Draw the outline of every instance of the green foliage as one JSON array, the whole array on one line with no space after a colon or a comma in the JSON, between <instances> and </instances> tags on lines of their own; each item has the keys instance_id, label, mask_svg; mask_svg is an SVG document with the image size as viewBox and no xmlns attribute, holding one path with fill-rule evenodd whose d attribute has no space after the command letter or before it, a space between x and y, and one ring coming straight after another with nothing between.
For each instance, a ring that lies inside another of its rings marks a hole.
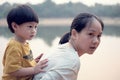
<instances>
[{"instance_id":1,"label":"green foliage","mask_svg":"<svg viewBox=\"0 0 120 80\"><path fill-rule=\"evenodd\" d=\"M80 3L74 3L70 2L65 4L60 4L58 5L53 2L50 0L46 0L46 1L40 4L34 5L27 3L29 5L38 13L39 17L47 18L56 17L56 18L63 17L73 17L77 15L78 13L83 12L90 12L102 17L120 17L120 4L112 5L107 5L97 4L96 2L95 6L90 6L90 7L79 2ZM9 3L5 3L1 5L0 6L0 18L5 18L9 10L15 6L19 4L15 4L11 5Z\"/></svg>"}]
</instances>

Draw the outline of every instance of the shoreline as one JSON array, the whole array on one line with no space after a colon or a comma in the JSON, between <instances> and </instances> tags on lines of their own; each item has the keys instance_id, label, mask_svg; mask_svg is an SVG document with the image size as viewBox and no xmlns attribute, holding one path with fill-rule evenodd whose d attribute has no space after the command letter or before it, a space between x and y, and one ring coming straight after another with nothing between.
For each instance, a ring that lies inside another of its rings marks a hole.
<instances>
[{"instance_id":1,"label":"shoreline","mask_svg":"<svg viewBox=\"0 0 120 80\"><path fill-rule=\"evenodd\" d=\"M59 26L57 25L62 26L70 26L72 22L73 18L40 18L39 21L39 25L44 26ZM120 25L120 18L110 18L104 17L106 18L100 18L103 20L104 24L111 25ZM7 25L6 19L0 19L0 27L8 26Z\"/></svg>"}]
</instances>

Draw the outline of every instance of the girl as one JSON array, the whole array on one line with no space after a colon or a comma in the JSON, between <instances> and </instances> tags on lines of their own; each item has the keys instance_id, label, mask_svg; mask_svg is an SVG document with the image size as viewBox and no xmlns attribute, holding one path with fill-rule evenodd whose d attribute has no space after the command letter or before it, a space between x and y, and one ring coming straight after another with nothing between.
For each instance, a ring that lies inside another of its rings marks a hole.
<instances>
[{"instance_id":1,"label":"girl","mask_svg":"<svg viewBox=\"0 0 120 80\"><path fill-rule=\"evenodd\" d=\"M56 50L54 52L47 54L44 56L43 55L43 59L48 58L49 60L48 65L44 70L48 71L45 73L41 73L37 74L34 78L34 80L77 80L77 77L80 66L80 62L79 57L86 53L91 54L95 51L100 43L100 40L104 26L102 21L96 16L89 13L81 13L77 16L76 16L71 25L70 32L66 33L61 39L59 43L61 44L56 48Z\"/></svg>"}]
</instances>

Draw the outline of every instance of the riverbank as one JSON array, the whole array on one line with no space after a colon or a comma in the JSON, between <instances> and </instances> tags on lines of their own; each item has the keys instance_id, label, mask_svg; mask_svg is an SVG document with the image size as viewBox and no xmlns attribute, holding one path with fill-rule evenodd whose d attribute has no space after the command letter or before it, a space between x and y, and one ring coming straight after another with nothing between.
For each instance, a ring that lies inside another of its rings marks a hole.
<instances>
[{"instance_id":1,"label":"riverbank","mask_svg":"<svg viewBox=\"0 0 120 80\"><path fill-rule=\"evenodd\" d=\"M62 26L67 26L71 25L73 18L40 18L39 21L39 25L46 26L59 26L57 25ZM120 25L120 18L110 18L104 17L106 18L102 18L102 19L104 23L104 24L111 25ZM8 26L7 25L6 19L0 19L0 27Z\"/></svg>"}]
</instances>

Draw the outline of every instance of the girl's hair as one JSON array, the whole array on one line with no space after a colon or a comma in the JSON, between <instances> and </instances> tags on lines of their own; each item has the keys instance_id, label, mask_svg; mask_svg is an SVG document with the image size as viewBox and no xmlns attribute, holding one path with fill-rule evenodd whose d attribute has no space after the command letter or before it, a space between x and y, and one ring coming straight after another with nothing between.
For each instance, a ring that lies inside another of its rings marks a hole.
<instances>
[{"instance_id":1,"label":"girl's hair","mask_svg":"<svg viewBox=\"0 0 120 80\"><path fill-rule=\"evenodd\" d=\"M33 21L38 23L39 21L39 19L37 15L32 8L27 5L20 5L16 7L12 9L11 9L7 16L7 20L8 26L12 33L14 33L14 31L12 27L11 23L14 22L19 25L25 23L25 22L29 22Z\"/></svg>"},{"instance_id":2,"label":"girl's hair","mask_svg":"<svg viewBox=\"0 0 120 80\"><path fill-rule=\"evenodd\" d=\"M62 36L61 41L60 39L59 44L63 44L69 41L69 37L70 39L72 29L75 29L78 33L82 31L87 25L87 24L92 22L94 18L95 19L98 20L100 23L102 27L102 31L104 29L104 25L101 19L94 15L89 13L81 13L75 17L71 25L70 32L69 32Z\"/></svg>"},{"instance_id":3,"label":"girl's hair","mask_svg":"<svg viewBox=\"0 0 120 80\"><path fill-rule=\"evenodd\" d=\"M60 38L59 44L63 44L68 42L69 41L70 33L68 32L69 33L65 33L61 39Z\"/></svg>"}]
</instances>

